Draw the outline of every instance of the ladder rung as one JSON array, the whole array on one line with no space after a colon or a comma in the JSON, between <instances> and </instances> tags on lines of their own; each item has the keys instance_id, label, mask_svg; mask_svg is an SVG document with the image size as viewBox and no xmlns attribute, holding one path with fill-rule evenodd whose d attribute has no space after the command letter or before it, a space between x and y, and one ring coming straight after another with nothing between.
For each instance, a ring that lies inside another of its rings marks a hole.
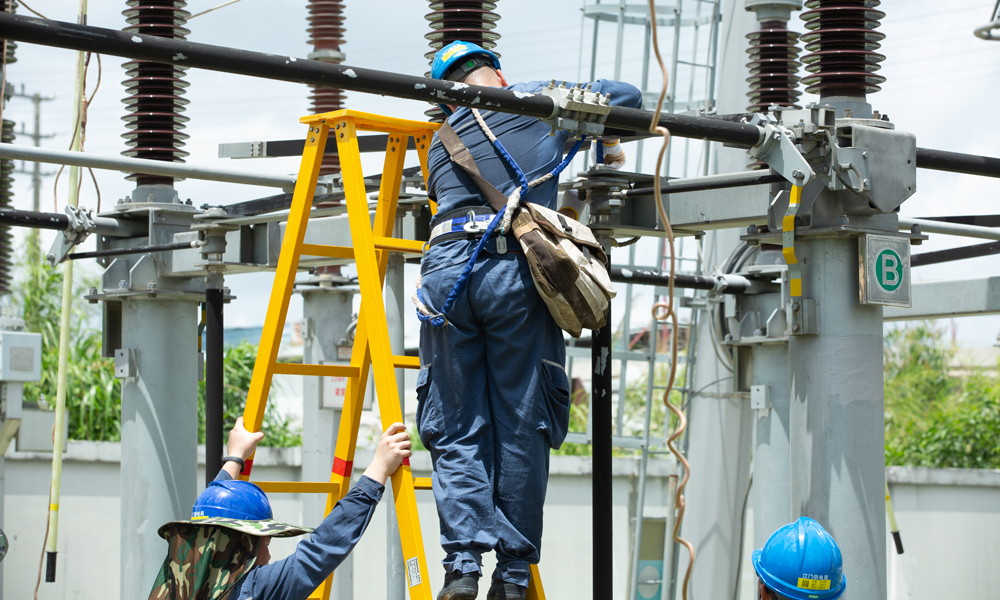
<instances>
[{"instance_id":1,"label":"ladder rung","mask_svg":"<svg viewBox=\"0 0 1000 600\"><path fill-rule=\"evenodd\" d=\"M286 363L275 363L273 372L276 374L312 376L349 377L357 377L359 373L359 369L348 365L329 365Z\"/></svg>"},{"instance_id":2,"label":"ladder rung","mask_svg":"<svg viewBox=\"0 0 1000 600\"><path fill-rule=\"evenodd\" d=\"M432 490L432 478L418 478L414 477L413 480L414 484L414 488L418 490Z\"/></svg>"},{"instance_id":3,"label":"ladder rung","mask_svg":"<svg viewBox=\"0 0 1000 600\"><path fill-rule=\"evenodd\" d=\"M394 355L393 358L394 365L396 368L419 369L420 365L419 357L403 356Z\"/></svg>"},{"instance_id":4,"label":"ladder rung","mask_svg":"<svg viewBox=\"0 0 1000 600\"><path fill-rule=\"evenodd\" d=\"M410 240L382 237L375 237L375 249L417 254L422 254L425 242L417 240ZM318 256L341 259L354 259L354 249L350 247L312 244L303 244L301 256Z\"/></svg>"},{"instance_id":5,"label":"ladder rung","mask_svg":"<svg viewBox=\"0 0 1000 600\"><path fill-rule=\"evenodd\" d=\"M336 494L339 492L340 484L331 482L312 482L290 481L251 481L256 485L262 489L265 493L315 493Z\"/></svg>"},{"instance_id":6,"label":"ladder rung","mask_svg":"<svg viewBox=\"0 0 1000 600\"><path fill-rule=\"evenodd\" d=\"M353 248L348 247L312 244L303 244L302 249L301 256L320 256L330 258L351 259L355 258Z\"/></svg>"},{"instance_id":7,"label":"ladder rung","mask_svg":"<svg viewBox=\"0 0 1000 600\"><path fill-rule=\"evenodd\" d=\"M386 237L375 236L374 241L375 249L380 249L393 251L422 254L425 242L417 240L410 240Z\"/></svg>"}]
</instances>

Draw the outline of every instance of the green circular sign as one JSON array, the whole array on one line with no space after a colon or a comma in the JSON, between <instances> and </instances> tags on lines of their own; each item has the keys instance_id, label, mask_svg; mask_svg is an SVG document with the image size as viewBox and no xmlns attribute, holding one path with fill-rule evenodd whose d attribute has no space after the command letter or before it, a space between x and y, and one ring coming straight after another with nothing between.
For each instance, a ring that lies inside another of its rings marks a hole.
<instances>
[{"instance_id":1,"label":"green circular sign","mask_svg":"<svg viewBox=\"0 0 1000 600\"><path fill-rule=\"evenodd\" d=\"M901 259L897 253L890 249L884 249L878 256L876 262L876 278L880 286L887 291L891 292L896 290L900 285L902 281L902 263Z\"/></svg>"}]
</instances>

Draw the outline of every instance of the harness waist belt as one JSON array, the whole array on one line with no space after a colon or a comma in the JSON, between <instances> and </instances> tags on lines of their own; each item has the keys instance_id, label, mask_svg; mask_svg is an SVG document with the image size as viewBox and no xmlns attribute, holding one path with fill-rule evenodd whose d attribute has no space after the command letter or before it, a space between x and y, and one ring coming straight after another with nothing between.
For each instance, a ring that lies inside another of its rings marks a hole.
<instances>
[{"instance_id":1,"label":"harness waist belt","mask_svg":"<svg viewBox=\"0 0 1000 600\"><path fill-rule=\"evenodd\" d=\"M456 239L475 240L481 238L496 213L489 207L469 207L450 211L441 216L440 220L432 227L428 243L429 247L442 242ZM519 251L520 247L512 235L507 235L508 247L509 251Z\"/></svg>"}]
</instances>

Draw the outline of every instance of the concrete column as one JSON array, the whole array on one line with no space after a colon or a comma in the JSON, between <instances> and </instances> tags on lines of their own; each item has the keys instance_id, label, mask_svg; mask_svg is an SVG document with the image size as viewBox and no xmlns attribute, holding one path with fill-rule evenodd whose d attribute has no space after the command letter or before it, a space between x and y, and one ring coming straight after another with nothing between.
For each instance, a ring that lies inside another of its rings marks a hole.
<instances>
[{"instance_id":1,"label":"concrete column","mask_svg":"<svg viewBox=\"0 0 1000 600\"><path fill-rule=\"evenodd\" d=\"M751 492L751 500L753 508L754 548L761 548L773 532L792 521L790 478L789 415L790 400L788 350L787 344L756 345L752 350L752 384L767 386L771 408L754 410L755 444L753 462L753 484Z\"/></svg>"},{"instance_id":2,"label":"concrete column","mask_svg":"<svg viewBox=\"0 0 1000 600\"><path fill-rule=\"evenodd\" d=\"M312 364L335 362L338 358L337 347L344 338L352 319L353 291L330 286L321 277L320 286L299 288L303 298L303 315L309 324L304 346L303 361ZM341 410L323 407L323 378L305 377L303 381L303 418L302 479L309 481L325 481L329 479L340 423ZM331 598L338 600L350 600L353 596L353 556L348 556L337 570L334 577ZM322 494L303 494L301 499L304 525L315 527L323 520L327 497Z\"/></svg>"},{"instance_id":3,"label":"concrete column","mask_svg":"<svg viewBox=\"0 0 1000 600\"><path fill-rule=\"evenodd\" d=\"M197 482L196 448L197 444L197 303L189 301L148 299L124 299L122 313L122 349L136 349L138 365L137 376L124 379L122 387L121 540L121 598L146 598L166 554L167 544L157 534L157 528L169 521L190 518L191 508L196 498Z\"/></svg>"},{"instance_id":4,"label":"concrete column","mask_svg":"<svg viewBox=\"0 0 1000 600\"><path fill-rule=\"evenodd\" d=\"M846 599L884 600L886 596L886 545L884 487L884 410L882 356L882 306L858 304L858 250L856 238L808 238L796 242L796 252L803 271L803 295L817 300L818 335L793 336L789 343L791 400L790 412L792 517L807 516L819 521L836 539L844 556L844 572L849 582Z\"/></svg>"},{"instance_id":5,"label":"concrete column","mask_svg":"<svg viewBox=\"0 0 1000 600\"><path fill-rule=\"evenodd\" d=\"M689 598L732 598L736 580L742 504L747 489L751 442L751 412L747 400L725 396L733 391L731 373L717 358L713 348L709 312L701 312L696 339L696 364L688 385L692 390L703 390L703 394L691 399L687 455L691 464L691 477L686 492L687 508L680 534L693 543L697 553ZM718 110L720 114L743 112L747 104L746 35L756 28L756 17L745 10L743 0L725 0L723 4L718 61ZM722 230L706 234L703 244L706 272L710 272L723 263L739 243L740 230ZM746 151L717 145L714 173L743 171L748 163ZM688 557L682 546L675 553L677 567L676 598L680 598L682 578Z\"/></svg>"}]
</instances>

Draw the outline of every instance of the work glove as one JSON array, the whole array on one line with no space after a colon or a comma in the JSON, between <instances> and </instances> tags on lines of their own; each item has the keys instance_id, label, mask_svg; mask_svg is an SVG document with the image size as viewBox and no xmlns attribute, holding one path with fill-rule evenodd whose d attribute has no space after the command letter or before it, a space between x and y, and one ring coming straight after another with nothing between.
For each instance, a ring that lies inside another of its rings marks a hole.
<instances>
[{"instance_id":1,"label":"work glove","mask_svg":"<svg viewBox=\"0 0 1000 600\"><path fill-rule=\"evenodd\" d=\"M586 203L581 196L581 190L571 188L563 192L558 211L559 212L575 220L579 221L582 215ZM586 178L578 178L573 181L580 181Z\"/></svg>"},{"instance_id":2,"label":"work glove","mask_svg":"<svg viewBox=\"0 0 1000 600\"><path fill-rule=\"evenodd\" d=\"M626 157L624 149L618 139L613 140L603 140L599 142L602 146L603 150L603 159L602 164L609 165L615 170L621 170L624 166L626 162ZM597 150L595 146L592 160L592 164L596 164L597 156Z\"/></svg>"}]
</instances>

